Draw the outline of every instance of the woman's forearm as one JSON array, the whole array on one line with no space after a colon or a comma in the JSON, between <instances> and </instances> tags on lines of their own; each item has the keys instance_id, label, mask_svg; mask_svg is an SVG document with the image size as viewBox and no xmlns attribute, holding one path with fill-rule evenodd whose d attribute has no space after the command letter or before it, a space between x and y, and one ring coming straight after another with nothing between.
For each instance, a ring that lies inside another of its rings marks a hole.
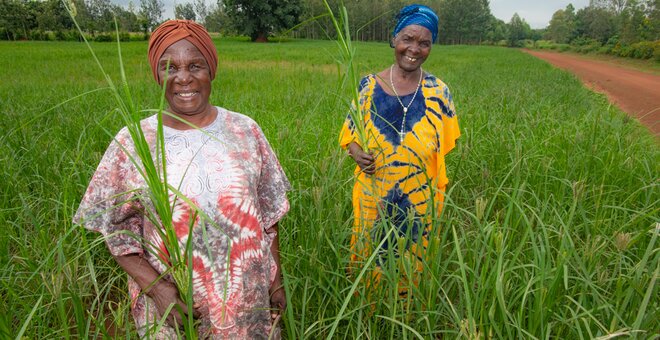
<instances>
[{"instance_id":1,"label":"woman's forearm","mask_svg":"<svg viewBox=\"0 0 660 340\"><path fill-rule=\"evenodd\" d=\"M156 284L156 282L160 276L150 263L139 254L127 254L129 255L115 256L114 258L123 270L130 275L140 287L144 293L149 294L152 289Z\"/></svg>"},{"instance_id":2,"label":"woman's forearm","mask_svg":"<svg viewBox=\"0 0 660 340\"><path fill-rule=\"evenodd\" d=\"M277 270L275 275L273 287L271 287L271 295L274 290L279 289L282 284L282 273L281 269L279 251L279 246L278 225L277 223L272 226L266 232L269 234L274 234L271 244L270 250L276 265Z\"/></svg>"}]
</instances>

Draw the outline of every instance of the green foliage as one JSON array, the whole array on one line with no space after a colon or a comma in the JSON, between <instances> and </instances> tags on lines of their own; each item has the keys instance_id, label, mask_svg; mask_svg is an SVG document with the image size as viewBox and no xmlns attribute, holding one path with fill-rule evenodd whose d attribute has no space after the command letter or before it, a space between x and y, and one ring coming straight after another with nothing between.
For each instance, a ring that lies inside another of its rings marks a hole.
<instances>
[{"instance_id":1,"label":"green foliage","mask_svg":"<svg viewBox=\"0 0 660 340\"><path fill-rule=\"evenodd\" d=\"M227 15L230 19L235 30L240 34L249 36L252 41L267 41L268 37L290 28L298 24L302 10L300 0L225 0L224 7Z\"/></svg>"},{"instance_id":2,"label":"green foliage","mask_svg":"<svg viewBox=\"0 0 660 340\"><path fill-rule=\"evenodd\" d=\"M589 53L598 51L602 46L600 42L596 40L588 38L581 38L583 37L572 40L574 41L571 44L572 48L577 52L582 53Z\"/></svg>"},{"instance_id":3,"label":"green foliage","mask_svg":"<svg viewBox=\"0 0 660 340\"><path fill-rule=\"evenodd\" d=\"M140 24L144 32L149 32L155 28L159 24L162 19L163 7L164 6L162 0L140 0L140 7L139 12Z\"/></svg>"},{"instance_id":4,"label":"green foliage","mask_svg":"<svg viewBox=\"0 0 660 340\"><path fill-rule=\"evenodd\" d=\"M507 39L509 47L523 47L524 43L524 39L528 38L530 34L531 30L528 24L515 12L512 18L508 25L508 30L509 34Z\"/></svg>"},{"instance_id":5,"label":"green foliage","mask_svg":"<svg viewBox=\"0 0 660 340\"><path fill-rule=\"evenodd\" d=\"M492 16L490 10L488 0L442 0L437 11L439 18L440 31L439 38L440 42L452 44L481 43L480 42L487 39L487 33L490 29L490 25L492 22ZM498 39L497 32L490 38Z\"/></svg>"},{"instance_id":6,"label":"green foliage","mask_svg":"<svg viewBox=\"0 0 660 340\"><path fill-rule=\"evenodd\" d=\"M178 19L193 20L193 22L196 18L196 15L195 10L192 3L186 3L184 4L176 4L175 7L175 18Z\"/></svg>"},{"instance_id":7,"label":"green foliage","mask_svg":"<svg viewBox=\"0 0 660 340\"><path fill-rule=\"evenodd\" d=\"M387 268L381 289L371 292L358 282L355 295L348 293L356 282L347 272L351 223L352 163L336 144L338 132L346 113L347 90L338 92L336 50L333 42L295 40L274 45L246 44L244 39L221 39L222 56L211 97L212 103L249 115L261 125L292 184L290 212L280 224L282 260L290 303L283 321L285 338L326 338L344 301L349 301L334 337L383 339L424 338L545 338L652 337L660 328L658 290L658 235L660 153L656 140L644 127L609 104L604 96L590 92L572 76L516 50L490 47L450 46L432 52L424 67L450 85L457 107L462 135L447 164L451 182L443 215L436 220L439 246L435 255L427 259L423 280L408 299L398 299L397 288L402 273ZM117 267L99 236L71 224L72 215L112 135L125 123L114 113L115 101L104 89L106 83L81 43L0 42L0 61L12 66L5 71L10 82L0 82L3 115L0 140L0 223L5 226L0 241L0 336L20 334L31 339L136 337L126 292L126 275ZM146 42L122 43L128 84L138 107L157 108L160 91L145 64ZM392 61L392 51L385 43L357 43L355 63L360 74L382 70ZM118 70L115 43L93 44L105 69ZM108 332L108 324L115 327L112 337ZM88 91L84 97L66 101Z\"/></svg>"},{"instance_id":8,"label":"green foliage","mask_svg":"<svg viewBox=\"0 0 660 340\"><path fill-rule=\"evenodd\" d=\"M593 39L603 43L607 42L616 32L616 19L613 13L603 8L591 6L588 6L579 10L576 15L576 35L579 37L583 37Z\"/></svg>"},{"instance_id":9,"label":"green foliage","mask_svg":"<svg viewBox=\"0 0 660 340\"><path fill-rule=\"evenodd\" d=\"M660 41L653 42L643 41L644 42L639 42L631 45L632 53L632 57L639 59L651 59L654 55L654 51L660 43Z\"/></svg>"},{"instance_id":10,"label":"green foliage","mask_svg":"<svg viewBox=\"0 0 660 340\"><path fill-rule=\"evenodd\" d=\"M559 43L569 43L575 36L576 30L575 15L573 6L570 3L565 10L559 10L554 13L551 19L548 27L546 31L546 38Z\"/></svg>"},{"instance_id":11,"label":"green foliage","mask_svg":"<svg viewBox=\"0 0 660 340\"><path fill-rule=\"evenodd\" d=\"M109 34L99 34L94 37L94 41L97 42L109 42L113 41L113 37Z\"/></svg>"}]
</instances>

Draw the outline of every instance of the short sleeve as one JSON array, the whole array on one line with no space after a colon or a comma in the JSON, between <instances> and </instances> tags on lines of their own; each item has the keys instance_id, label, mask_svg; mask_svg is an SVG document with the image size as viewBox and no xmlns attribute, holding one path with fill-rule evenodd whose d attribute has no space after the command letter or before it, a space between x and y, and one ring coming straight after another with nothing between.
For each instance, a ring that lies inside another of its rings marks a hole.
<instances>
[{"instance_id":1,"label":"short sleeve","mask_svg":"<svg viewBox=\"0 0 660 340\"><path fill-rule=\"evenodd\" d=\"M443 82L432 82L439 90L432 92L436 94L432 97L432 101L437 102L441 111L437 135L439 146L436 158L437 162L436 166L437 172L437 188L444 190L449 181L446 168L445 157L456 146L456 141L460 136L460 132L452 96L447 86Z\"/></svg>"},{"instance_id":2,"label":"short sleeve","mask_svg":"<svg viewBox=\"0 0 660 340\"><path fill-rule=\"evenodd\" d=\"M74 224L81 224L87 229L99 232L104 236L107 245L112 255L117 256L143 252L141 245L143 218L141 206L137 198L138 196L129 184L136 175L135 167L119 143L126 140L120 132L106 151L91 180L73 220Z\"/></svg>"},{"instance_id":3,"label":"short sleeve","mask_svg":"<svg viewBox=\"0 0 660 340\"><path fill-rule=\"evenodd\" d=\"M352 142L357 142L358 139L353 120L350 113L349 113L343 123L339 137L339 145L345 149ZM359 99L359 105L363 110L363 114L366 114L365 110L365 102L370 99L371 93L375 84L375 78L371 75L362 78L358 87ZM356 104L353 100L350 110L356 110Z\"/></svg>"},{"instance_id":4,"label":"short sleeve","mask_svg":"<svg viewBox=\"0 0 660 340\"><path fill-rule=\"evenodd\" d=\"M258 201L260 210L261 224L264 230L269 228L279 221L289 210L289 202L285 193L291 189L290 184L275 154L259 126L255 124L253 128L254 135L257 140L258 147L261 160L261 166L258 185Z\"/></svg>"},{"instance_id":5,"label":"short sleeve","mask_svg":"<svg viewBox=\"0 0 660 340\"><path fill-rule=\"evenodd\" d=\"M443 112L441 150L443 156L447 154L456 146L456 141L460 136L458 121L452 96L447 86L445 84L443 91L443 96L442 100L444 104L442 108Z\"/></svg>"}]
</instances>

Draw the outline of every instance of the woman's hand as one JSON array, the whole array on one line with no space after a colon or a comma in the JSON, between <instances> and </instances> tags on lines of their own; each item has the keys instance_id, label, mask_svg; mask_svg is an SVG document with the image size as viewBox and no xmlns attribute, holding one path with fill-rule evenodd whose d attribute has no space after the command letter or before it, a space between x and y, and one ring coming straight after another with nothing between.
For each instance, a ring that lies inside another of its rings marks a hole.
<instances>
[{"instance_id":1,"label":"woman's hand","mask_svg":"<svg viewBox=\"0 0 660 340\"><path fill-rule=\"evenodd\" d=\"M165 313L167 309L171 304L175 304L166 320L170 326L175 327L183 325L183 317L189 314L186 304L181 300L178 289L176 285L160 277L160 275L140 254L127 254L129 255L115 256L117 262L135 281L145 293L154 301L161 316ZM198 318L200 314L198 310L199 306L193 304L193 317ZM179 314L179 306L183 315Z\"/></svg>"},{"instance_id":2,"label":"woman's hand","mask_svg":"<svg viewBox=\"0 0 660 340\"><path fill-rule=\"evenodd\" d=\"M371 175L375 173L374 158L372 154L364 152L360 146L357 143L353 142L348 145L349 156L350 155L362 170L365 173Z\"/></svg>"},{"instance_id":3,"label":"woman's hand","mask_svg":"<svg viewBox=\"0 0 660 340\"><path fill-rule=\"evenodd\" d=\"M146 294L154 301L160 315L164 315L171 304L174 304L166 319L168 324L173 327L179 327L184 324L183 317L188 315L187 305L181 300L178 289L174 284L161 278L160 280L156 281L151 288L147 290ZM193 306L193 317L199 318L199 314L196 310L197 306Z\"/></svg>"},{"instance_id":4,"label":"woman's hand","mask_svg":"<svg viewBox=\"0 0 660 340\"><path fill-rule=\"evenodd\" d=\"M272 239L270 249L277 269L273 280L269 288L271 312L272 323L285 311L287 304L286 299L286 295L283 283L279 252L279 238L278 234L279 228L278 223L276 223L265 231L267 234L271 235Z\"/></svg>"},{"instance_id":5,"label":"woman's hand","mask_svg":"<svg viewBox=\"0 0 660 340\"><path fill-rule=\"evenodd\" d=\"M285 311L287 304L286 299L286 295L284 287L282 284L281 279L277 278L272 284L269 290L270 295L271 313L272 322L280 315Z\"/></svg>"}]
</instances>

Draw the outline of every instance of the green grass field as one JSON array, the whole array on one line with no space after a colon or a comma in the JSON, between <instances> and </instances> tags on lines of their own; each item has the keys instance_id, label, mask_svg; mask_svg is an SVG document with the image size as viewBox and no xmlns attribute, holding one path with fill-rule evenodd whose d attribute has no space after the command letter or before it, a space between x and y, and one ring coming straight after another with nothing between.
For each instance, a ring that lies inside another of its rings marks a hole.
<instances>
[{"instance_id":1,"label":"green grass field","mask_svg":"<svg viewBox=\"0 0 660 340\"><path fill-rule=\"evenodd\" d=\"M425 276L409 302L395 297L399 273L389 270L380 290L367 297L361 282L352 295L355 278L347 274L351 220L352 161L337 147L338 132L346 113L347 90L340 90L335 43L327 41L291 41L257 45L236 38L216 40L221 60L213 86L212 103L252 116L262 127L292 183L291 210L281 223L281 245L289 303L282 333L288 338L442 338L539 338L579 339L609 337L655 338L660 330L660 297L657 280L660 273L660 188L660 147L650 132L609 104L604 96L590 92L574 77L517 50L491 47L435 46L423 68L444 80L453 92L462 133L458 146L448 158L450 188L438 231L440 247L433 258L426 258ZM125 292L126 277L111 258L100 237L70 222L96 165L122 121L113 111L115 104L106 86L102 75L83 43L0 42L0 63L4 65L0 85L0 164L0 338L93 338L114 334L136 338ZM143 108L157 108L159 92L147 62L145 41L121 44L130 87ZM393 51L384 43L360 43L356 58L361 73L381 71L393 62ZM116 44L92 44L107 72L119 80Z\"/></svg>"}]
</instances>

